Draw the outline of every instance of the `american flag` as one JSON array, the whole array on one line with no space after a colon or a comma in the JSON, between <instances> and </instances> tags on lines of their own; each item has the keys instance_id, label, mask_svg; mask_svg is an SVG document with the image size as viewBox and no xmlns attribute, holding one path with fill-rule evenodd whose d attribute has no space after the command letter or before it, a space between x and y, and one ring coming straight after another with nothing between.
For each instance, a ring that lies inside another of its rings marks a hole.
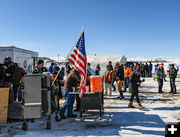
<instances>
[{"instance_id":1,"label":"american flag","mask_svg":"<svg viewBox=\"0 0 180 137\"><path fill-rule=\"evenodd\" d=\"M85 43L84 36L84 32L82 32L78 40L76 45L73 50L68 59L73 65L80 73L81 74L81 78L79 92L79 96L81 99L86 89L85 86L86 86L86 82L87 66L87 59L85 49Z\"/></svg>"}]
</instances>

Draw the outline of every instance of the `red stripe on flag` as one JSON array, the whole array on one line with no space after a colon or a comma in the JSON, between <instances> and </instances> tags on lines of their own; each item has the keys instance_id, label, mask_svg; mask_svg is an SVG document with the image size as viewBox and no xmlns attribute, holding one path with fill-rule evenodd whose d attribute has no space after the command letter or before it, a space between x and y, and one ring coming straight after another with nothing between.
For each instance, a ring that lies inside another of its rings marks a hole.
<instances>
[{"instance_id":1,"label":"red stripe on flag","mask_svg":"<svg viewBox=\"0 0 180 137\"><path fill-rule=\"evenodd\" d=\"M80 69L79 68L75 63L76 62L72 61L69 57L68 59L75 67L82 75L85 75L84 72L80 71L82 70Z\"/></svg>"},{"instance_id":2,"label":"red stripe on flag","mask_svg":"<svg viewBox=\"0 0 180 137\"><path fill-rule=\"evenodd\" d=\"M77 53L79 52L75 49L72 51L77 54L75 55L78 55L79 58L84 62L86 62L84 57L83 57L79 54Z\"/></svg>"},{"instance_id":3,"label":"red stripe on flag","mask_svg":"<svg viewBox=\"0 0 180 137\"><path fill-rule=\"evenodd\" d=\"M75 60L78 65L80 65L83 70L85 70L85 66L81 63L77 57L72 54L70 56ZM84 62L83 62L84 64L86 63Z\"/></svg>"}]
</instances>

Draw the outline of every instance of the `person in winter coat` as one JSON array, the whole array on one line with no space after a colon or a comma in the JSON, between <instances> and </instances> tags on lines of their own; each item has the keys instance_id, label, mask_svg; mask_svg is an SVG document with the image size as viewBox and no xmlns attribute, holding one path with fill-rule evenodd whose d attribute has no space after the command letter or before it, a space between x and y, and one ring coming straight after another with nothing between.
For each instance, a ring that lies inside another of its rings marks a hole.
<instances>
[{"instance_id":1,"label":"person in winter coat","mask_svg":"<svg viewBox=\"0 0 180 137\"><path fill-rule=\"evenodd\" d=\"M152 77L152 72L153 66L151 62L149 64L149 70L148 68L149 72L149 77Z\"/></svg>"},{"instance_id":2,"label":"person in winter coat","mask_svg":"<svg viewBox=\"0 0 180 137\"><path fill-rule=\"evenodd\" d=\"M140 69L138 69L134 72L133 73L130 79L130 87L129 91L132 93L129 104L128 106L132 108L136 108L133 106L133 102L134 96L136 96L136 100L138 104L139 109L143 109L144 108L141 104L139 98L138 91L139 93L138 88L140 86L141 82L146 81L144 80L140 80Z\"/></svg>"},{"instance_id":3,"label":"person in winter coat","mask_svg":"<svg viewBox=\"0 0 180 137\"><path fill-rule=\"evenodd\" d=\"M116 73L116 67L112 70L113 74L113 79L111 83L111 85L113 89L113 91L116 91L116 87L115 87L114 83L116 80L116 75L115 77Z\"/></svg>"},{"instance_id":4,"label":"person in winter coat","mask_svg":"<svg viewBox=\"0 0 180 137\"><path fill-rule=\"evenodd\" d=\"M100 75L100 69L101 71L100 64L98 64L95 70L96 75Z\"/></svg>"},{"instance_id":5,"label":"person in winter coat","mask_svg":"<svg viewBox=\"0 0 180 137\"><path fill-rule=\"evenodd\" d=\"M109 60L108 65L110 68L110 70L113 70L112 62L110 61Z\"/></svg>"},{"instance_id":6,"label":"person in winter coat","mask_svg":"<svg viewBox=\"0 0 180 137\"><path fill-rule=\"evenodd\" d=\"M74 96L73 94L69 94L69 92L71 92L75 91L80 82L80 74L77 70L73 69L70 72L70 73L67 78L64 85L65 93L65 102L63 106L60 111L60 115L61 119L66 119L66 116L64 114L67 109L67 117L77 117L77 115L73 114L73 108L74 100Z\"/></svg>"},{"instance_id":7,"label":"person in winter coat","mask_svg":"<svg viewBox=\"0 0 180 137\"><path fill-rule=\"evenodd\" d=\"M17 93L18 93L18 101L21 101L22 100L22 96L20 90L19 92L17 92L19 88L20 88L20 82L22 77L26 74L28 73L24 70L24 69L19 67L17 63L15 63L15 68L14 73L12 79L13 87L14 101L16 101L17 97Z\"/></svg>"},{"instance_id":8,"label":"person in winter coat","mask_svg":"<svg viewBox=\"0 0 180 137\"><path fill-rule=\"evenodd\" d=\"M149 67L146 61L145 68L145 77L149 77Z\"/></svg>"},{"instance_id":9,"label":"person in winter coat","mask_svg":"<svg viewBox=\"0 0 180 137\"><path fill-rule=\"evenodd\" d=\"M174 68L174 64L171 64L170 67L169 72L168 70L170 81L170 85L171 89L170 93L176 94L176 89L175 80L177 76L177 71L175 67Z\"/></svg>"},{"instance_id":10,"label":"person in winter coat","mask_svg":"<svg viewBox=\"0 0 180 137\"><path fill-rule=\"evenodd\" d=\"M129 65L125 64L124 71L124 92L126 92L126 89L129 88L129 79L132 73L132 70L127 66Z\"/></svg>"},{"instance_id":11,"label":"person in winter coat","mask_svg":"<svg viewBox=\"0 0 180 137\"><path fill-rule=\"evenodd\" d=\"M141 76L144 77L145 77L145 67L144 63L142 63L140 64L141 72Z\"/></svg>"},{"instance_id":12,"label":"person in winter coat","mask_svg":"<svg viewBox=\"0 0 180 137\"><path fill-rule=\"evenodd\" d=\"M65 72L62 72L62 68L61 71L60 71L60 69L57 65L54 69L54 73L53 71L52 75L53 73L52 77L52 81L53 83L54 79L55 81L54 83L51 88L51 103L52 101L51 105L52 103L51 107L52 111L53 112L59 108L59 103L58 103L61 98L63 97L62 95L61 86L65 85L64 84L64 79L63 81L64 74L61 74ZM59 71L61 72L58 74ZM57 74L59 75L57 76L57 75ZM56 76L58 77L56 78L56 77ZM55 80L55 79L55 78L57 79Z\"/></svg>"},{"instance_id":13,"label":"person in winter coat","mask_svg":"<svg viewBox=\"0 0 180 137\"><path fill-rule=\"evenodd\" d=\"M113 80L113 71L111 70L111 66L107 65L107 69L104 74L104 78L105 88L105 95L108 95L108 88L109 90L109 94L111 97L112 93L112 88L111 84Z\"/></svg>"},{"instance_id":14,"label":"person in winter coat","mask_svg":"<svg viewBox=\"0 0 180 137\"><path fill-rule=\"evenodd\" d=\"M116 73L115 77L116 75L117 87L118 91L120 95L118 96L120 97L116 97L122 99L124 98L122 90L122 87L124 79L124 71L123 67L118 64L120 63L117 63L116 66L117 68Z\"/></svg>"},{"instance_id":15,"label":"person in winter coat","mask_svg":"<svg viewBox=\"0 0 180 137\"><path fill-rule=\"evenodd\" d=\"M52 73L54 72L54 63L52 62L50 67L49 68L49 72Z\"/></svg>"},{"instance_id":16,"label":"person in winter coat","mask_svg":"<svg viewBox=\"0 0 180 137\"><path fill-rule=\"evenodd\" d=\"M164 92L162 90L163 84L163 80L165 80L166 82L164 71L164 69L162 65L160 65L160 67L158 69L156 74L157 74L158 88L159 93L160 93Z\"/></svg>"},{"instance_id":17,"label":"person in winter coat","mask_svg":"<svg viewBox=\"0 0 180 137\"><path fill-rule=\"evenodd\" d=\"M42 74L44 72L48 72L48 71L44 66L44 61L42 60L38 60L37 64L38 64L35 68L33 72L33 74Z\"/></svg>"}]
</instances>

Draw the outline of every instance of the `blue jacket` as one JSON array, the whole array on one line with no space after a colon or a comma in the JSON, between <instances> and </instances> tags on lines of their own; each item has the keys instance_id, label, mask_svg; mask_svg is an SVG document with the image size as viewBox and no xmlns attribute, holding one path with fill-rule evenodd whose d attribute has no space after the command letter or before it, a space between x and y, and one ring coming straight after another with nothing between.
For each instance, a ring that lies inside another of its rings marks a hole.
<instances>
[{"instance_id":1,"label":"blue jacket","mask_svg":"<svg viewBox=\"0 0 180 137\"><path fill-rule=\"evenodd\" d=\"M53 66L50 66L49 71L49 72L53 73L54 71L54 70Z\"/></svg>"}]
</instances>

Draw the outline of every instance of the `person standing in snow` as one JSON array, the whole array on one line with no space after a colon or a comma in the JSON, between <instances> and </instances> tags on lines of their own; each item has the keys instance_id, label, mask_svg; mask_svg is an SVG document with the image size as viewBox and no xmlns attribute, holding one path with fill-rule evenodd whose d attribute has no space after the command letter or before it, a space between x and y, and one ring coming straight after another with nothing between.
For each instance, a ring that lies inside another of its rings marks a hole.
<instances>
[{"instance_id":1,"label":"person standing in snow","mask_svg":"<svg viewBox=\"0 0 180 137\"><path fill-rule=\"evenodd\" d=\"M157 74L158 88L159 93L160 93L164 92L162 90L163 84L163 80L165 80L166 82L164 71L164 69L162 65L160 65L160 67L158 69L156 74Z\"/></svg>"},{"instance_id":2,"label":"person standing in snow","mask_svg":"<svg viewBox=\"0 0 180 137\"><path fill-rule=\"evenodd\" d=\"M149 77L152 77L152 72L153 66L151 62L149 64Z\"/></svg>"},{"instance_id":3,"label":"person standing in snow","mask_svg":"<svg viewBox=\"0 0 180 137\"><path fill-rule=\"evenodd\" d=\"M139 109L143 109L144 108L141 104L140 102L138 93L139 93L138 87L139 87L141 83L145 81L144 79L142 80L140 80L140 69L139 68L134 72L133 73L130 79L130 87L129 91L132 93L128 107L132 108L136 108L133 106L133 102L134 96L136 96L136 100L138 104Z\"/></svg>"},{"instance_id":4,"label":"person standing in snow","mask_svg":"<svg viewBox=\"0 0 180 137\"><path fill-rule=\"evenodd\" d=\"M105 88L105 95L107 95L108 93L108 88L109 90L109 95L111 96L112 94L112 89L111 84L113 80L113 71L111 70L111 66L107 65L107 69L104 74L104 78Z\"/></svg>"},{"instance_id":5,"label":"person standing in snow","mask_svg":"<svg viewBox=\"0 0 180 137\"><path fill-rule=\"evenodd\" d=\"M146 61L145 68L145 77L148 77L149 75L149 67Z\"/></svg>"},{"instance_id":6,"label":"person standing in snow","mask_svg":"<svg viewBox=\"0 0 180 137\"><path fill-rule=\"evenodd\" d=\"M73 114L73 109L74 99L74 95L69 93L75 91L80 82L80 73L75 69L71 69L70 73L67 78L64 85L65 93L65 101L63 106L60 111L60 115L61 119L66 119L66 116L64 115L66 110L67 110L67 117L77 117L77 115Z\"/></svg>"},{"instance_id":7,"label":"person standing in snow","mask_svg":"<svg viewBox=\"0 0 180 137\"><path fill-rule=\"evenodd\" d=\"M170 81L171 90L170 93L176 94L176 89L175 80L177 76L177 71L175 67L174 68L174 64L171 64L170 67L169 72L168 70Z\"/></svg>"},{"instance_id":8,"label":"person standing in snow","mask_svg":"<svg viewBox=\"0 0 180 137\"><path fill-rule=\"evenodd\" d=\"M124 92L126 92L126 89L129 88L129 79L132 73L132 70L127 66L129 65L125 64L124 69Z\"/></svg>"},{"instance_id":9,"label":"person standing in snow","mask_svg":"<svg viewBox=\"0 0 180 137\"><path fill-rule=\"evenodd\" d=\"M113 74L113 79L111 85L113 89L113 91L116 91L116 87L115 87L114 83L116 80L116 67L112 70Z\"/></svg>"},{"instance_id":10,"label":"person standing in snow","mask_svg":"<svg viewBox=\"0 0 180 137\"><path fill-rule=\"evenodd\" d=\"M122 90L122 88L124 77L124 70L122 66L121 67L119 63L116 64L116 70L117 68L116 73L115 77L116 75L117 87L118 91L120 95L118 95L120 96L116 98L123 99L124 98Z\"/></svg>"}]
</instances>

